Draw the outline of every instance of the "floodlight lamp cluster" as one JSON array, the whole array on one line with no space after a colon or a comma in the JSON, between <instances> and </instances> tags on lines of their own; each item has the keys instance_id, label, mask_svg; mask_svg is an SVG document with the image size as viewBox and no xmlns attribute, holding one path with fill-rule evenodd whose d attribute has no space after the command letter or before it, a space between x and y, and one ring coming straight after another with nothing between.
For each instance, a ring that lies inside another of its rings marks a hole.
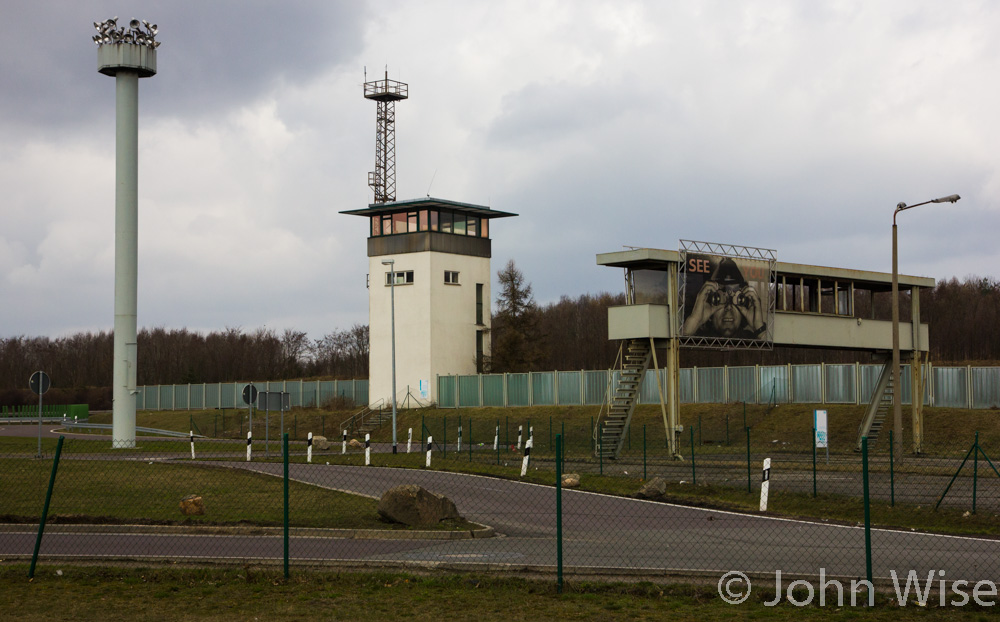
<instances>
[{"instance_id":1,"label":"floodlight lamp cluster","mask_svg":"<svg viewBox=\"0 0 1000 622\"><path fill-rule=\"evenodd\" d=\"M133 18L129 23L128 27L123 26L119 27L117 23L118 17L114 17L103 22L94 22L94 27L99 33L92 38L97 46L124 43L143 45L151 49L157 48L161 42L154 40L158 30L157 24L151 24L145 20L141 21ZM144 27L143 31L140 26Z\"/></svg>"}]
</instances>

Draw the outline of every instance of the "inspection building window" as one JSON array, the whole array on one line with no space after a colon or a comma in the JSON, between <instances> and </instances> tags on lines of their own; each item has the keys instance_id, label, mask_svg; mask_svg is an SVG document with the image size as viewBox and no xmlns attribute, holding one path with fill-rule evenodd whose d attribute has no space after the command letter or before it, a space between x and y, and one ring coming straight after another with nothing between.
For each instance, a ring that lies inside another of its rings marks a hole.
<instances>
[{"instance_id":1,"label":"inspection building window","mask_svg":"<svg viewBox=\"0 0 1000 622\"><path fill-rule=\"evenodd\" d=\"M386 286L393 285L393 275L395 275L395 285L413 284L414 280L414 274L412 270L408 271L386 272Z\"/></svg>"},{"instance_id":2,"label":"inspection building window","mask_svg":"<svg viewBox=\"0 0 1000 622\"><path fill-rule=\"evenodd\" d=\"M458 285L459 283L459 272L455 271L449 271L445 270L444 273L444 283Z\"/></svg>"}]
</instances>

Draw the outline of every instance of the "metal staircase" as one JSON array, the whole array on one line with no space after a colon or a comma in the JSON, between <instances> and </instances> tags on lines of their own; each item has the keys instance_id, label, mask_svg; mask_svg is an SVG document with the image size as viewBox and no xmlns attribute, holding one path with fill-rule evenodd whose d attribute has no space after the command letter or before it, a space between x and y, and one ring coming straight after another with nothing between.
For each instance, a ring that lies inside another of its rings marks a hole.
<instances>
[{"instance_id":1,"label":"metal staircase","mask_svg":"<svg viewBox=\"0 0 1000 622\"><path fill-rule=\"evenodd\" d=\"M867 436L869 448L873 446L877 440L887 415L892 410L893 398L895 388L892 381L891 360L884 363L870 401L866 410L865 418L860 426L855 451L861 451L862 439Z\"/></svg>"},{"instance_id":2,"label":"metal staircase","mask_svg":"<svg viewBox=\"0 0 1000 622\"><path fill-rule=\"evenodd\" d=\"M617 382L613 387L609 378L608 398L601 410L593 435L595 456L604 458L617 459L623 447L628 429L639 395L641 384L651 363L652 355L651 345L649 339L632 339L623 345L621 356L622 366Z\"/></svg>"}]
</instances>

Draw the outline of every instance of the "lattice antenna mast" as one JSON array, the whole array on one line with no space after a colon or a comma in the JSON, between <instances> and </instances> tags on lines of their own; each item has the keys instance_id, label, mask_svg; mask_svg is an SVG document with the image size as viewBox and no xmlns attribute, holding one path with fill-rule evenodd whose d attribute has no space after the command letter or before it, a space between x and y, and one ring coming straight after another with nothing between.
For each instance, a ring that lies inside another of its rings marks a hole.
<instances>
[{"instance_id":1,"label":"lattice antenna mast","mask_svg":"<svg viewBox=\"0 0 1000 622\"><path fill-rule=\"evenodd\" d=\"M408 99L408 84L388 79L387 69L384 79L364 83L364 97L377 102L376 158L375 171L369 173L368 184L374 191L374 203L378 204L395 201L395 134L394 129L395 101Z\"/></svg>"}]
</instances>

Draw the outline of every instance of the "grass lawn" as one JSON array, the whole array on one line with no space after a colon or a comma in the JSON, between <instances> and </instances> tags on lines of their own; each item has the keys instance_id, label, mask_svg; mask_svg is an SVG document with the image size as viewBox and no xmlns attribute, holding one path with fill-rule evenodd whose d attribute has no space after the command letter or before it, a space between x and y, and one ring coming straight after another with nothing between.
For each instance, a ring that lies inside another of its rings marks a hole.
<instances>
[{"instance_id":1,"label":"grass lawn","mask_svg":"<svg viewBox=\"0 0 1000 622\"><path fill-rule=\"evenodd\" d=\"M283 484L280 478L233 469L158 462L91 460L61 460L50 510L50 521L58 523L166 524L283 526ZM355 529L407 529L378 519L376 500L294 482L290 483L290 525L296 527ZM44 501L51 465L48 461L17 459L0 459L0 490L4 491L0 504L0 519L17 522L37 522ZM183 516L179 509L179 501L192 492L201 495L207 509L204 516ZM460 525L442 524L441 529L468 528L468 523Z\"/></svg>"},{"instance_id":2,"label":"grass lawn","mask_svg":"<svg viewBox=\"0 0 1000 622\"><path fill-rule=\"evenodd\" d=\"M0 619L24 622L129 620L133 622L169 620L368 620L459 621L585 620L589 622L624 620L688 620L702 622L742 620L804 621L833 619L880 622L939 621L986 622L997 618L994 611L973 604L962 607L940 608L932 601L927 607L894 605L888 595L878 595L875 608L820 606L796 607L786 602L770 608L763 604L774 595L755 589L750 599L739 605L727 605L712 586L566 582L562 595L557 592L555 581L466 575L417 576L408 574L295 572L286 580L279 571L247 567L239 569L128 568L123 570L51 565L38 570L32 583L28 581L26 565L0 566Z\"/></svg>"}]
</instances>

